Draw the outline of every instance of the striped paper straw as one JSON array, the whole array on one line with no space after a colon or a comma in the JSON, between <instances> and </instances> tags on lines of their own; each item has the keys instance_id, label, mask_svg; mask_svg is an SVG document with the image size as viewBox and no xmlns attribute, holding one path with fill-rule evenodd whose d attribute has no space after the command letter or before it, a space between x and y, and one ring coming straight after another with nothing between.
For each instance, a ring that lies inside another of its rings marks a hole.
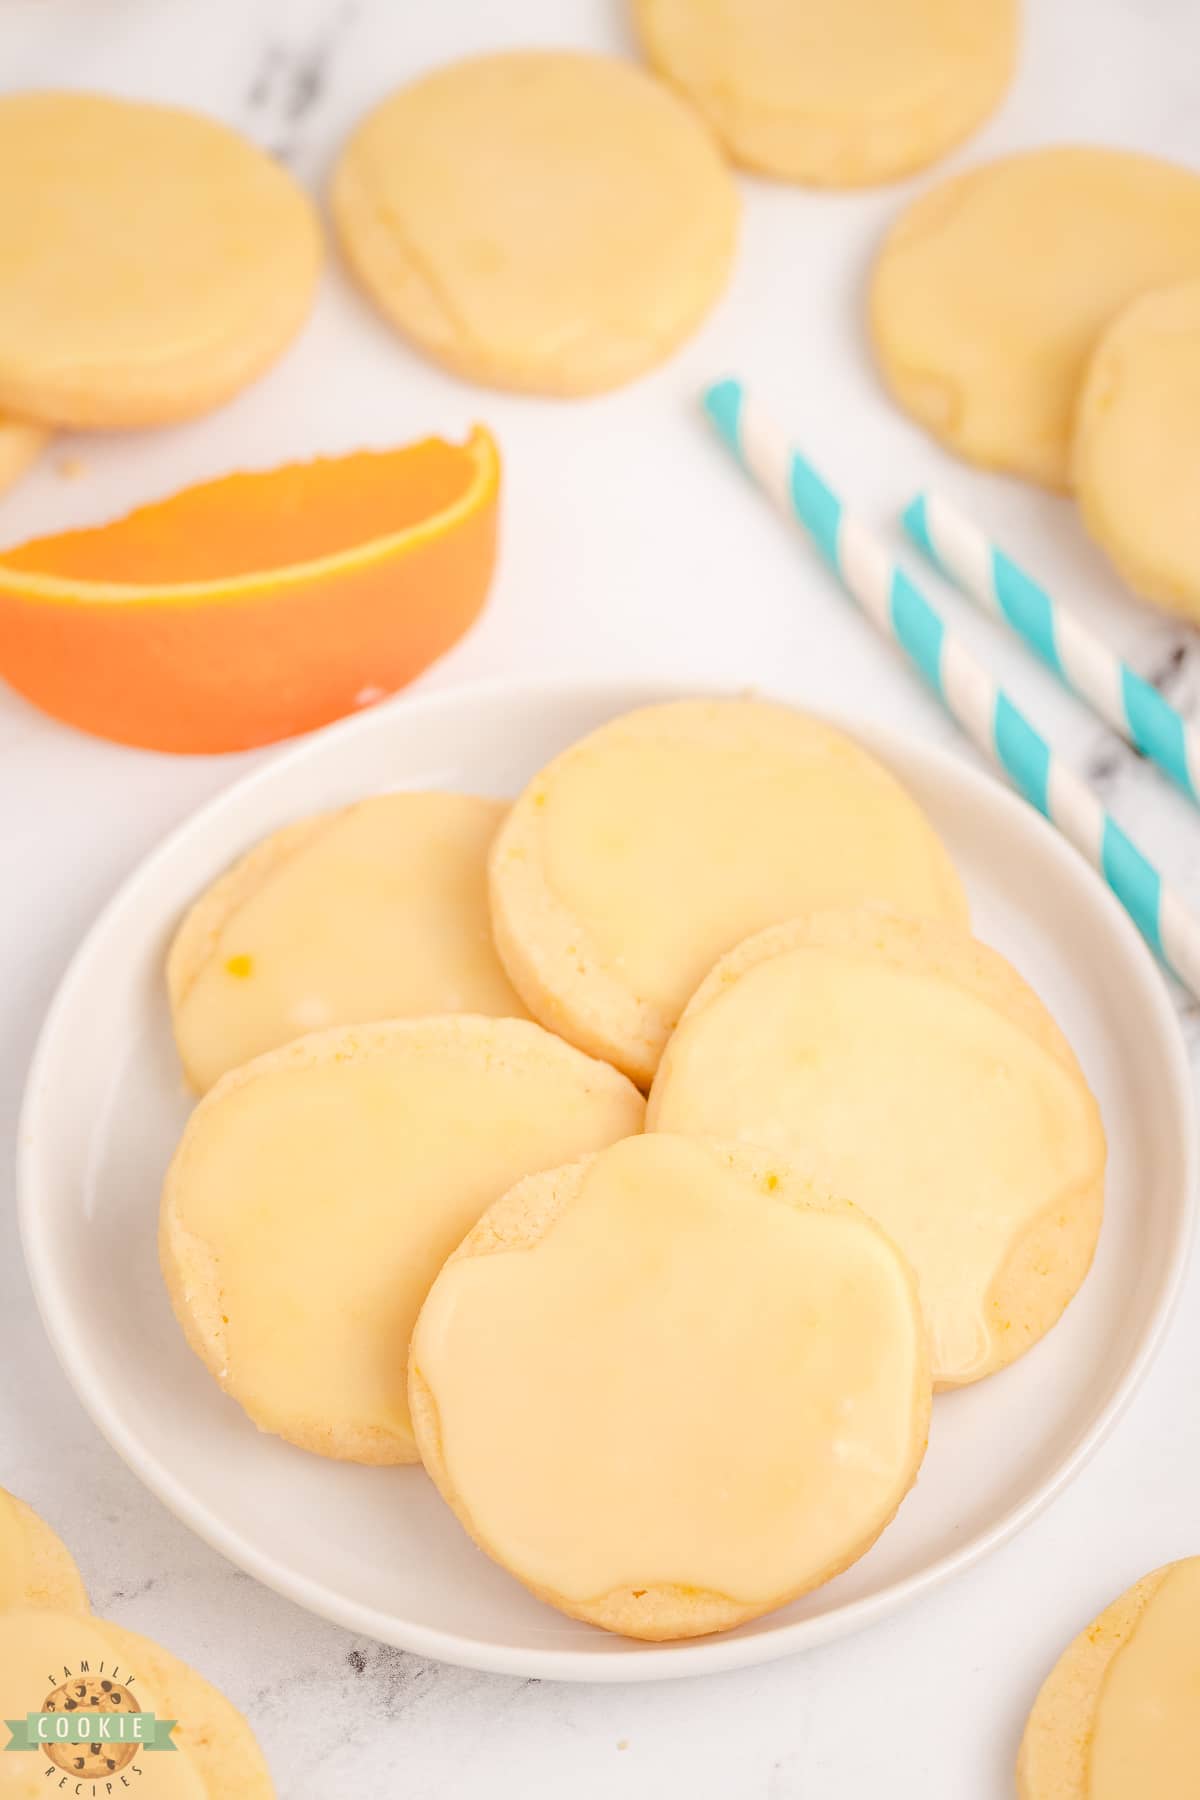
<instances>
[{"instance_id":1,"label":"striped paper straw","mask_svg":"<svg viewBox=\"0 0 1200 1800\"><path fill-rule=\"evenodd\" d=\"M1200 923L1106 810L1090 787L1065 764L984 667L947 628L942 617L862 522L849 513L812 464L793 448L737 381L725 380L703 394L704 407L727 448L783 511L806 529L825 561L873 624L900 647L972 741L1002 769L1025 798L1042 812L1102 875L1151 946L1196 997L1200 998Z\"/></svg>"},{"instance_id":2,"label":"striped paper straw","mask_svg":"<svg viewBox=\"0 0 1200 1800\"><path fill-rule=\"evenodd\" d=\"M1089 703L1095 712L1173 780L1195 802L1200 805L1200 736L1176 709L1101 640L1072 610L1052 599L1049 593L942 496L920 495L906 509L901 520L909 536L934 565L986 611L1004 621L1066 685Z\"/></svg>"}]
</instances>

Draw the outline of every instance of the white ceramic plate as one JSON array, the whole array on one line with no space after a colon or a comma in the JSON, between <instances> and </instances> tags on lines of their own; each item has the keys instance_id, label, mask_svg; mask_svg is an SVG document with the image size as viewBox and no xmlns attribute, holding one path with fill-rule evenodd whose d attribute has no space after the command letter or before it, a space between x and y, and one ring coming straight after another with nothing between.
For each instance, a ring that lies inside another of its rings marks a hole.
<instances>
[{"instance_id":1,"label":"white ceramic plate","mask_svg":"<svg viewBox=\"0 0 1200 1800\"><path fill-rule=\"evenodd\" d=\"M661 684L510 684L454 690L392 704L303 742L210 804L166 841L123 886L83 943L50 1010L30 1075L21 1130L20 1206L26 1254L44 1323L69 1377L97 1425L148 1486L196 1531L245 1570L310 1609L388 1644L460 1664L542 1678L643 1680L752 1664L812 1645L878 1618L1011 1536L1075 1474L1115 1420L1146 1370L1178 1287L1189 1232L1195 1151L1189 1078L1164 983L1133 928L1103 885L1031 810L962 762L876 730L848 726L908 784L949 844L969 890L977 931L1017 963L1065 1028L1101 1101L1110 1144L1108 1207L1095 1268L1058 1328L1018 1364L987 1382L936 1400L930 1448L918 1485L871 1553L837 1580L786 1608L722 1636L665 1646L636 1644L568 1620L536 1601L470 1544L419 1468L377 1470L323 1461L257 1431L190 1353L170 1311L156 1261L156 1210L161 1177L189 1108L170 1037L161 970L168 937L185 906L239 851L292 817L390 786L440 786L511 795L561 747L618 712L676 694Z\"/></svg>"}]
</instances>

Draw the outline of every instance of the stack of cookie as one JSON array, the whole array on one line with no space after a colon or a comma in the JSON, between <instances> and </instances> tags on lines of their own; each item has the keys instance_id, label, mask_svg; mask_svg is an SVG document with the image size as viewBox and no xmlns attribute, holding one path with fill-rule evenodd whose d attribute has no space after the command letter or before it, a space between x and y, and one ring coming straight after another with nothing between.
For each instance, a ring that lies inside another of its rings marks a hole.
<instances>
[{"instance_id":1,"label":"stack of cookie","mask_svg":"<svg viewBox=\"0 0 1200 1800\"><path fill-rule=\"evenodd\" d=\"M177 1752L153 1790L191 1800L271 1800L275 1790L259 1747L244 1717L198 1673L153 1641L91 1614L84 1584L67 1548L30 1507L0 1488L0 1712L11 1721L25 1721L30 1713L106 1715L145 1712L175 1722L166 1748ZM52 1791L108 1794L131 1785L128 1773L141 1748L135 1739L77 1740L73 1735L28 1746L30 1754L6 1759L0 1789L17 1800ZM61 1672L63 1679L47 1693L47 1671ZM16 1753L27 1747L14 1741L4 1747Z\"/></svg>"},{"instance_id":2,"label":"stack of cookie","mask_svg":"<svg viewBox=\"0 0 1200 1800\"><path fill-rule=\"evenodd\" d=\"M189 1343L256 1425L318 1454L378 1465L420 1460L473 1537L535 1592L568 1613L643 1639L694 1635L747 1620L825 1581L865 1551L900 1506L924 1454L933 1390L982 1379L1027 1350L1056 1320L1087 1272L1100 1226L1105 1148L1097 1107L1068 1044L1018 973L970 935L961 882L931 825L890 773L839 731L786 707L748 699L675 702L616 718L542 769L512 806L450 794L389 794L291 825L235 863L181 924L167 967L175 1034L190 1078L207 1092L190 1119L163 1188L160 1243L167 1286Z\"/></svg>"}]
</instances>

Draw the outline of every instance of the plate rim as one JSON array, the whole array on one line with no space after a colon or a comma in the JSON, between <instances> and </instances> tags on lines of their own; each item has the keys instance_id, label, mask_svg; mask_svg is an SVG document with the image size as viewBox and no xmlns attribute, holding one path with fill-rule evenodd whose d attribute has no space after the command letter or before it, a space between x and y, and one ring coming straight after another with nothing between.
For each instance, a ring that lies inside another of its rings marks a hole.
<instances>
[{"instance_id":1,"label":"plate rim","mask_svg":"<svg viewBox=\"0 0 1200 1800\"><path fill-rule=\"evenodd\" d=\"M673 1679L763 1664L832 1641L883 1619L968 1568L1018 1534L1068 1487L1112 1432L1150 1371L1178 1304L1197 1220L1197 1123L1186 1044L1162 974L1136 928L1097 874L1096 900L1110 928L1126 945L1168 1060L1172 1103L1181 1120L1181 1199L1172 1227L1162 1278L1124 1369L1090 1426L1070 1444L1050 1475L987 1527L916 1572L828 1612L742 1637L722 1634L663 1645L533 1650L488 1642L438 1627L414 1624L344 1597L321 1581L278 1564L192 1497L186 1483L148 1454L139 1437L106 1410L104 1396L88 1384L72 1347L73 1321L56 1288L38 1225L39 1161L44 1139L37 1122L48 1090L47 1069L98 938L190 837L203 835L212 820L249 790L267 785L353 739L383 731L392 715L497 701L561 700L571 691L618 710L674 699L748 694L801 708L848 733L887 761L890 750L925 765L935 778L969 788L987 787L990 802L1020 819L1020 829L1041 836L1052 857L1083 861L1046 820L988 770L978 768L954 749L810 700L785 684L634 673L591 678L567 671L519 677L497 676L404 694L285 746L193 810L128 871L91 923L68 961L44 1016L28 1070L17 1120L17 1214L23 1253L41 1324L71 1388L95 1427L136 1476L177 1518L229 1561L285 1598L353 1633L434 1660L485 1672L553 1680L613 1683Z\"/></svg>"}]
</instances>

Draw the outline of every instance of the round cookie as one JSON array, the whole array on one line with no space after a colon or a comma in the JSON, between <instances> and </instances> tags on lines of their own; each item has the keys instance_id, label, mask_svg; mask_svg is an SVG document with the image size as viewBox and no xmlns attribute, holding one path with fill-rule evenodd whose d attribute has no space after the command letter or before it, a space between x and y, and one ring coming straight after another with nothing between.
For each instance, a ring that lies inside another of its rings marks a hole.
<instances>
[{"instance_id":1,"label":"round cookie","mask_svg":"<svg viewBox=\"0 0 1200 1800\"><path fill-rule=\"evenodd\" d=\"M87 1612L89 1602L82 1578L70 1553L54 1531L25 1502L0 1487L0 1612L17 1607L46 1607Z\"/></svg>"},{"instance_id":2,"label":"round cookie","mask_svg":"<svg viewBox=\"0 0 1200 1800\"><path fill-rule=\"evenodd\" d=\"M406 1396L406 1349L421 1301L442 1263L489 1204L523 1175L594 1150L642 1128L643 1099L625 1078L526 1021L464 1015L335 1029L300 1039L224 1076L193 1112L165 1181L160 1224L160 1258L174 1308L189 1341L219 1383L261 1428L328 1457L380 1465L416 1460Z\"/></svg>"},{"instance_id":3,"label":"round cookie","mask_svg":"<svg viewBox=\"0 0 1200 1800\"><path fill-rule=\"evenodd\" d=\"M711 1141L642 1136L520 1183L486 1213L436 1279L417 1321L410 1361L410 1402L422 1460L443 1495L478 1544L539 1596L570 1615L638 1639L689 1637L734 1626L812 1589L861 1556L892 1517L915 1478L926 1444L931 1394L925 1333L912 1272L886 1236L855 1208L813 1189L769 1152Z\"/></svg>"},{"instance_id":4,"label":"round cookie","mask_svg":"<svg viewBox=\"0 0 1200 1800\"><path fill-rule=\"evenodd\" d=\"M230 397L265 369L292 339L310 308L321 256L320 236L312 203L282 167L222 123L184 110L77 92L32 92L0 97L0 262L7 272L0 293L0 407L36 423L99 429L155 424L200 414Z\"/></svg>"},{"instance_id":5,"label":"round cookie","mask_svg":"<svg viewBox=\"0 0 1200 1800\"><path fill-rule=\"evenodd\" d=\"M1143 596L1190 617L1200 617L1200 537L1196 529L1196 469L1200 464L1200 283L1200 279L1144 294L1113 319L1091 357L1076 413L1072 452L1072 477L1084 524L1132 587Z\"/></svg>"},{"instance_id":6,"label":"round cookie","mask_svg":"<svg viewBox=\"0 0 1200 1800\"><path fill-rule=\"evenodd\" d=\"M1024 1733L1017 1766L1018 1800L1128 1800L1134 1795L1161 1800L1193 1800L1200 1757L1200 1713L1195 1700L1200 1687L1200 1556L1162 1567L1133 1585L1070 1644L1041 1688Z\"/></svg>"},{"instance_id":7,"label":"round cookie","mask_svg":"<svg viewBox=\"0 0 1200 1800\"><path fill-rule=\"evenodd\" d=\"M961 174L922 195L902 214L883 244L873 272L869 304L871 333L880 370L896 401L937 437L972 462L1013 472L1058 489L1067 486L1074 410L1089 356L1112 316L1143 290L1200 274L1200 175L1155 157L1114 149L1060 146L1012 155Z\"/></svg>"},{"instance_id":8,"label":"round cookie","mask_svg":"<svg viewBox=\"0 0 1200 1800\"><path fill-rule=\"evenodd\" d=\"M702 122L671 93L635 67L599 55L524 50L483 56L443 67L392 94L355 130L336 168L331 198L334 219L350 268L391 323L425 353L474 382L553 395L587 394L621 385L663 360L697 326L725 286L735 247L738 201L731 175Z\"/></svg>"},{"instance_id":9,"label":"round cookie","mask_svg":"<svg viewBox=\"0 0 1200 1800\"><path fill-rule=\"evenodd\" d=\"M0 1612L0 1701L5 1717L19 1718L36 1711L140 1712L178 1721L169 1738L175 1754L151 1752L132 1742L56 1743L43 1746L43 1754L10 1755L0 1767L0 1793L15 1800L28 1800L59 1787L44 1759L65 1773L61 1785L68 1791L107 1793L142 1787L157 1800L272 1800L275 1791L264 1759L248 1723L231 1702L198 1673L155 1642L111 1623L73 1611ZM47 1694L47 1671L71 1671L64 1681Z\"/></svg>"},{"instance_id":10,"label":"round cookie","mask_svg":"<svg viewBox=\"0 0 1200 1800\"><path fill-rule=\"evenodd\" d=\"M38 458L49 441L52 434L45 428L0 415L0 494L13 485Z\"/></svg>"},{"instance_id":11,"label":"round cookie","mask_svg":"<svg viewBox=\"0 0 1200 1800\"><path fill-rule=\"evenodd\" d=\"M831 7L822 0L633 0L634 15L649 59L709 120L735 160L748 168L802 183L848 187L888 181L925 166L970 134L997 105L1011 78L1018 34L1018 0L847 0Z\"/></svg>"},{"instance_id":12,"label":"round cookie","mask_svg":"<svg viewBox=\"0 0 1200 1800\"><path fill-rule=\"evenodd\" d=\"M918 807L887 770L844 734L786 706L754 700L690 700L645 708L613 720L560 755L527 787L496 836L491 855L491 904L496 946L517 991L540 1022L648 1086L665 1043L690 995L718 957L752 932L803 911L879 897L917 913L965 920L966 902L949 858Z\"/></svg>"},{"instance_id":13,"label":"round cookie","mask_svg":"<svg viewBox=\"0 0 1200 1800\"><path fill-rule=\"evenodd\" d=\"M200 1776L206 1800L273 1800L275 1791L267 1765L246 1719L231 1702L199 1673L152 1640L105 1621L103 1630L125 1666L141 1672L164 1714L179 1719L172 1738Z\"/></svg>"},{"instance_id":14,"label":"round cookie","mask_svg":"<svg viewBox=\"0 0 1200 1800\"><path fill-rule=\"evenodd\" d=\"M314 1029L375 1020L457 1012L524 1017L526 1011L505 975L491 941L485 857L507 803L446 792L400 792L373 797L338 812L315 815L277 831L245 855L200 898L186 916L168 952L167 981L176 1041L189 1079L202 1092L231 1068Z\"/></svg>"},{"instance_id":15,"label":"round cookie","mask_svg":"<svg viewBox=\"0 0 1200 1800\"><path fill-rule=\"evenodd\" d=\"M1090 1267L1102 1216L1105 1140L1097 1107L1069 1045L1034 993L1004 959L957 926L868 907L792 921L752 937L719 962L696 993L663 1056L648 1103L647 1130L720 1135L765 1146L870 1213L907 1255L918 1276L930 1331L935 1386L950 1387L978 1380L1023 1354L1058 1318Z\"/></svg>"}]
</instances>

